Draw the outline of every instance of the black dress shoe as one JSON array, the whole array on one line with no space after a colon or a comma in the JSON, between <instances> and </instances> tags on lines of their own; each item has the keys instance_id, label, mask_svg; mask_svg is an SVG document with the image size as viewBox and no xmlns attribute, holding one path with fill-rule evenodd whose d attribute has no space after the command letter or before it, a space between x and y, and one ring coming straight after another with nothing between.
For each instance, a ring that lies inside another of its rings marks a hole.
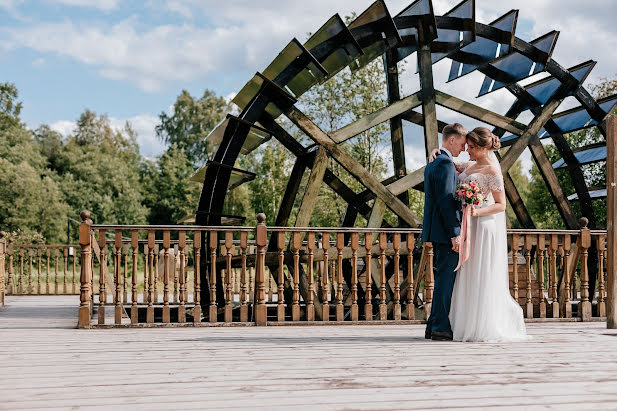
<instances>
[{"instance_id":1,"label":"black dress shoe","mask_svg":"<svg viewBox=\"0 0 617 411\"><path fill-rule=\"evenodd\" d=\"M432 333L431 327L427 326L425 332L425 339L431 339Z\"/></svg>"},{"instance_id":2,"label":"black dress shoe","mask_svg":"<svg viewBox=\"0 0 617 411\"><path fill-rule=\"evenodd\" d=\"M452 341L453 339L453 335L452 331L432 331L431 336L432 340L439 341Z\"/></svg>"}]
</instances>

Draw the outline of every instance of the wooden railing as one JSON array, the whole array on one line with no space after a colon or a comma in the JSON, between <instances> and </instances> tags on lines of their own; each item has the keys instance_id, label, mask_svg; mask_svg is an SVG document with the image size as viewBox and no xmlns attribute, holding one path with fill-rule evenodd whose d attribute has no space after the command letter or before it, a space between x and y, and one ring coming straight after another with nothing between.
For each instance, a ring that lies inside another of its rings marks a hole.
<instances>
[{"instance_id":1,"label":"wooden railing","mask_svg":"<svg viewBox=\"0 0 617 411\"><path fill-rule=\"evenodd\" d=\"M32 295L55 294L78 294L79 280L77 273L79 262L79 246L69 245L15 245L9 241L5 248L6 252L5 261L5 274L3 284L7 295Z\"/></svg>"},{"instance_id":2,"label":"wooden railing","mask_svg":"<svg viewBox=\"0 0 617 411\"><path fill-rule=\"evenodd\" d=\"M81 296L79 325L179 323L207 324L226 323L266 325L322 322L339 323L413 322L426 319L431 309L433 286L433 254L431 243L421 244L419 229L296 228L264 226L265 217L259 214L257 227L141 226L91 225L85 221L80 227L81 263ZM584 221L582 230L507 230L510 249L510 292L522 307L527 318L579 318L585 322L605 315L605 232L588 230ZM601 274L592 291L589 287L589 274L597 269ZM98 247L100 264L93 263ZM115 314L106 317L106 307ZM598 263L592 264L597 255Z\"/></svg>"}]
</instances>

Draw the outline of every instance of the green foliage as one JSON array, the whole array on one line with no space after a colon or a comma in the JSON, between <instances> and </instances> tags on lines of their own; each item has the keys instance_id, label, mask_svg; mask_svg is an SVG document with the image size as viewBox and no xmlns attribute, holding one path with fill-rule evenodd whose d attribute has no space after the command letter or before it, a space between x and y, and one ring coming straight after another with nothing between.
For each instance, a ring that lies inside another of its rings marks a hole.
<instances>
[{"instance_id":1,"label":"green foliage","mask_svg":"<svg viewBox=\"0 0 617 411\"><path fill-rule=\"evenodd\" d=\"M156 162L147 160L143 162L141 173L141 185L144 189L144 205L149 209L148 222L152 224L176 224L180 221L194 212L199 198L199 185L188 180L194 171L188 159L184 150L173 144Z\"/></svg>"},{"instance_id":2,"label":"green foliage","mask_svg":"<svg viewBox=\"0 0 617 411\"><path fill-rule=\"evenodd\" d=\"M201 98L196 100L184 89L174 104L171 116L163 112L160 116L161 123L156 128L157 135L161 140L170 145L175 145L179 148L184 150L191 164L197 165L204 164L209 156L209 149L204 140L210 132L225 116L229 112L230 108L226 101L221 97L216 96L212 91L206 90Z\"/></svg>"},{"instance_id":3,"label":"green foliage","mask_svg":"<svg viewBox=\"0 0 617 411\"><path fill-rule=\"evenodd\" d=\"M6 82L8 83L0 83L0 125L6 126L10 124L14 126L19 124L19 117L22 107L22 102L17 102L18 96L18 91L14 84Z\"/></svg>"}]
</instances>

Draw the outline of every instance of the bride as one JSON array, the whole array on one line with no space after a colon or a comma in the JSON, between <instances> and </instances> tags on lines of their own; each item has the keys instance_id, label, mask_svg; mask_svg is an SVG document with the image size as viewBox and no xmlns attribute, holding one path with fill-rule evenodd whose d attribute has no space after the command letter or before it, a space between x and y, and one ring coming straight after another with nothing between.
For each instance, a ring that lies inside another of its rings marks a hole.
<instances>
[{"instance_id":1,"label":"bride","mask_svg":"<svg viewBox=\"0 0 617 411\"><path fill-rule=\"evenodd\" d=\"M512 341L528 339L521 307L510 295L508 283L508 257L505 213L506 203L503 178L499 164L494 152L500 148L499 138L493 135L487 128L477 127L466 135L469 156L472 161L456 166L461 172L458 179L463 183L475 181L486 195L484 203L479 206L469 206L471 218L468 230L470 241L470 256L462 265L456 275L449 318L452 326L454 341ZM431 162L440 150L434 150L430 157Z\"/></svg>"}]
</instances>

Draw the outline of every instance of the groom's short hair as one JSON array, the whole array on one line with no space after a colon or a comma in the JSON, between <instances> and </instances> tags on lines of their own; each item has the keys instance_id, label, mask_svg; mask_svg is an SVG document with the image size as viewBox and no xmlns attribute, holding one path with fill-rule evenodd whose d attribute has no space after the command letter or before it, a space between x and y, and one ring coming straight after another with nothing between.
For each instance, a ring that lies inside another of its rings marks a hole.
<instances>
[{"instance_id":1,"label":"groom's short hair","mask_svg":"<svg viewBox=\"0 0 617 411\"><path fill-rule=\"evenodd\" d=\"M444 127L442 132L443 140L446 141L449 137L454 135L456 137L464 137L466 136L468 132L466 128L462 125L459 123L452 123L454 124L449 124Z\"/></svg>"}]
</instances>

